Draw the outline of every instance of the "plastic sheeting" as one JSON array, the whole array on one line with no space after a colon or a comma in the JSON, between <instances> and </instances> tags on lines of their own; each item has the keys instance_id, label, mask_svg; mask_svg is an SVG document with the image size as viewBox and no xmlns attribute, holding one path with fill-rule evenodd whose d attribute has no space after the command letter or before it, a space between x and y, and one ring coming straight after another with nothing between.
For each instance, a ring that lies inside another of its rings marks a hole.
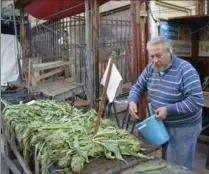
<instances>
[{"instance_id":1,"label":"plastic sheeting","mask_svg":"<svg viewBox=\"0 0 209 174\"><path fill-rule=\"evenodd\" d=\"M1 86L6 86L8 82L14 82L18 80L19 78L18 59L18 52L20 56L21 54L21 47L19 42L14 35L2 34L1 35Z\"/></svg>"}]
</instances>

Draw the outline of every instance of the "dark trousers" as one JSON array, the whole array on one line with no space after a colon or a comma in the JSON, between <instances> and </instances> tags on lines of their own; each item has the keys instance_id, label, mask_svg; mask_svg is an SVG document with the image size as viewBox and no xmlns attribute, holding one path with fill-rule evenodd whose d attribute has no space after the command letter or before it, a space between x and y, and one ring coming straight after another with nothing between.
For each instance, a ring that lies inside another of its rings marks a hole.
<instances>
[{"instance_id":1,"label":"dark trousers","mask_svg":"<svg viewBox=\"0 0 209 174\"><path fill-rule=\"evenodd\" d=\"M162 158L163 160L167 160L167 152L168 146L168 142L167 142L163 144L162 147Z\"/></svg>"}]
</instances>

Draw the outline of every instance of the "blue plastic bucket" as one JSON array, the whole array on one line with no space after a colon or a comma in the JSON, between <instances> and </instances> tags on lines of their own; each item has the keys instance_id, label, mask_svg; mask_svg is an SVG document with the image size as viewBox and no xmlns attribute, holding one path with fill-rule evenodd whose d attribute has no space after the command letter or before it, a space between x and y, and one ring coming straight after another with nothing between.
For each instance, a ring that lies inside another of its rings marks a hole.
<instances>
[{"instance_id":1,"label":"blue plastic bucket","mask_svg":"<svg viewBox=\"0 0 209 174\"><path fill-rule=\"evenodd\" d=\"M143 121L137 124L136 125L135 127L140 131L146 140L152 143L157 145L161 145L168 141L169 140L169 136L165 127L162 121L156 119L156 115L152 115Z\"/></svg>"}]
</instances>

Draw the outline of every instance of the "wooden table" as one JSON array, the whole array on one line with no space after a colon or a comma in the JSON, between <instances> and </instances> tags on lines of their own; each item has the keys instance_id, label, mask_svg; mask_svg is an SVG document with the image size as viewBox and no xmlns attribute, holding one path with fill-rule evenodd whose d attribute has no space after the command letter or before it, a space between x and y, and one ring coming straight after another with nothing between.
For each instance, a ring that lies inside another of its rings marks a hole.
<instances>
[{"instance_id":1,"label":"wooden table","mask_svg":"<svg viewBox=\"0 0 209 174\"><path fill-rule=\"evenodd\" d=\"M192 171L190 171L187 169L183 167L179 166L176 165L168 162L156 157L154 160L146 161L147 162L142 162L139 164L122 172L121 174L131 174L131 173L135 174L139 173L140 169L152 166L162 165L161 164L165 165L165 168L158 170L146 172L144 173L149 174L166 174L170 173L175 174L192 174Z\"/></svg>"},{"instance_id":2,"label":"wooden table","mask_svg":"<svg viewBox=\"0 0 209 174\"><path fill-rule=\"evenodd\" d=\"M101 159L101 158L94 160L90 163L85 165L83 171L80 173L83 174L111 174L120 173L123 171L125 171L131 167L137 166L137 165L142 163L140 159L136 157L126 157L125 159L128 164L124 163L123 161L117 160L113 160ZM160 147L155 145L150 144L146 142L143 142L142 147L146 149L147 150L143 152L143 154L148 155L160 149ZM51 166L50 171L50 173L56 174L60 174L59 169L54 166ZM74 173L70 173L68 174L72 174Z\"/></svg>"}]
</instances>

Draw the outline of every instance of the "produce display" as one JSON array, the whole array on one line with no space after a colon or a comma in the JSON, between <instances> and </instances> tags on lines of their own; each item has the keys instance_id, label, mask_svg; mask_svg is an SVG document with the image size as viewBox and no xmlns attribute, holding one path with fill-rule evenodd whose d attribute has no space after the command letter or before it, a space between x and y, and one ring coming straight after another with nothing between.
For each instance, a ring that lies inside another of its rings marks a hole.
<instances>
[{"instance_id":1,"label":"produce display","mask_svg":"<svg viewBox=\"0 0 209 174\"><path fill-rule=\"evenodd\" d=\"M41 174L50 174L48 169L50 165L56 165L64 173L71 171L75 173L80 173L86 163L89 163L97 158L103 157L109 159L116 159L125 161L123 156L135 156L144 159L150 159L140 153L140 141L132 135L126 130L116 128L113 123L113 122L107 119L102 119L98 133L95 136L93 135L95 122L97 115L96 111L92 109L86 112L85 113L71 106L67 103L48 100L44 100L42 101L37 101L34 103L29 105L25 104L21 104L15 105L2 101L5 106L2 116L5 122L5 134L11 141L15 141L17 139L26 162L29 163L34 153L36 153L41 165Z\"/></svg>"}]
</instances>

